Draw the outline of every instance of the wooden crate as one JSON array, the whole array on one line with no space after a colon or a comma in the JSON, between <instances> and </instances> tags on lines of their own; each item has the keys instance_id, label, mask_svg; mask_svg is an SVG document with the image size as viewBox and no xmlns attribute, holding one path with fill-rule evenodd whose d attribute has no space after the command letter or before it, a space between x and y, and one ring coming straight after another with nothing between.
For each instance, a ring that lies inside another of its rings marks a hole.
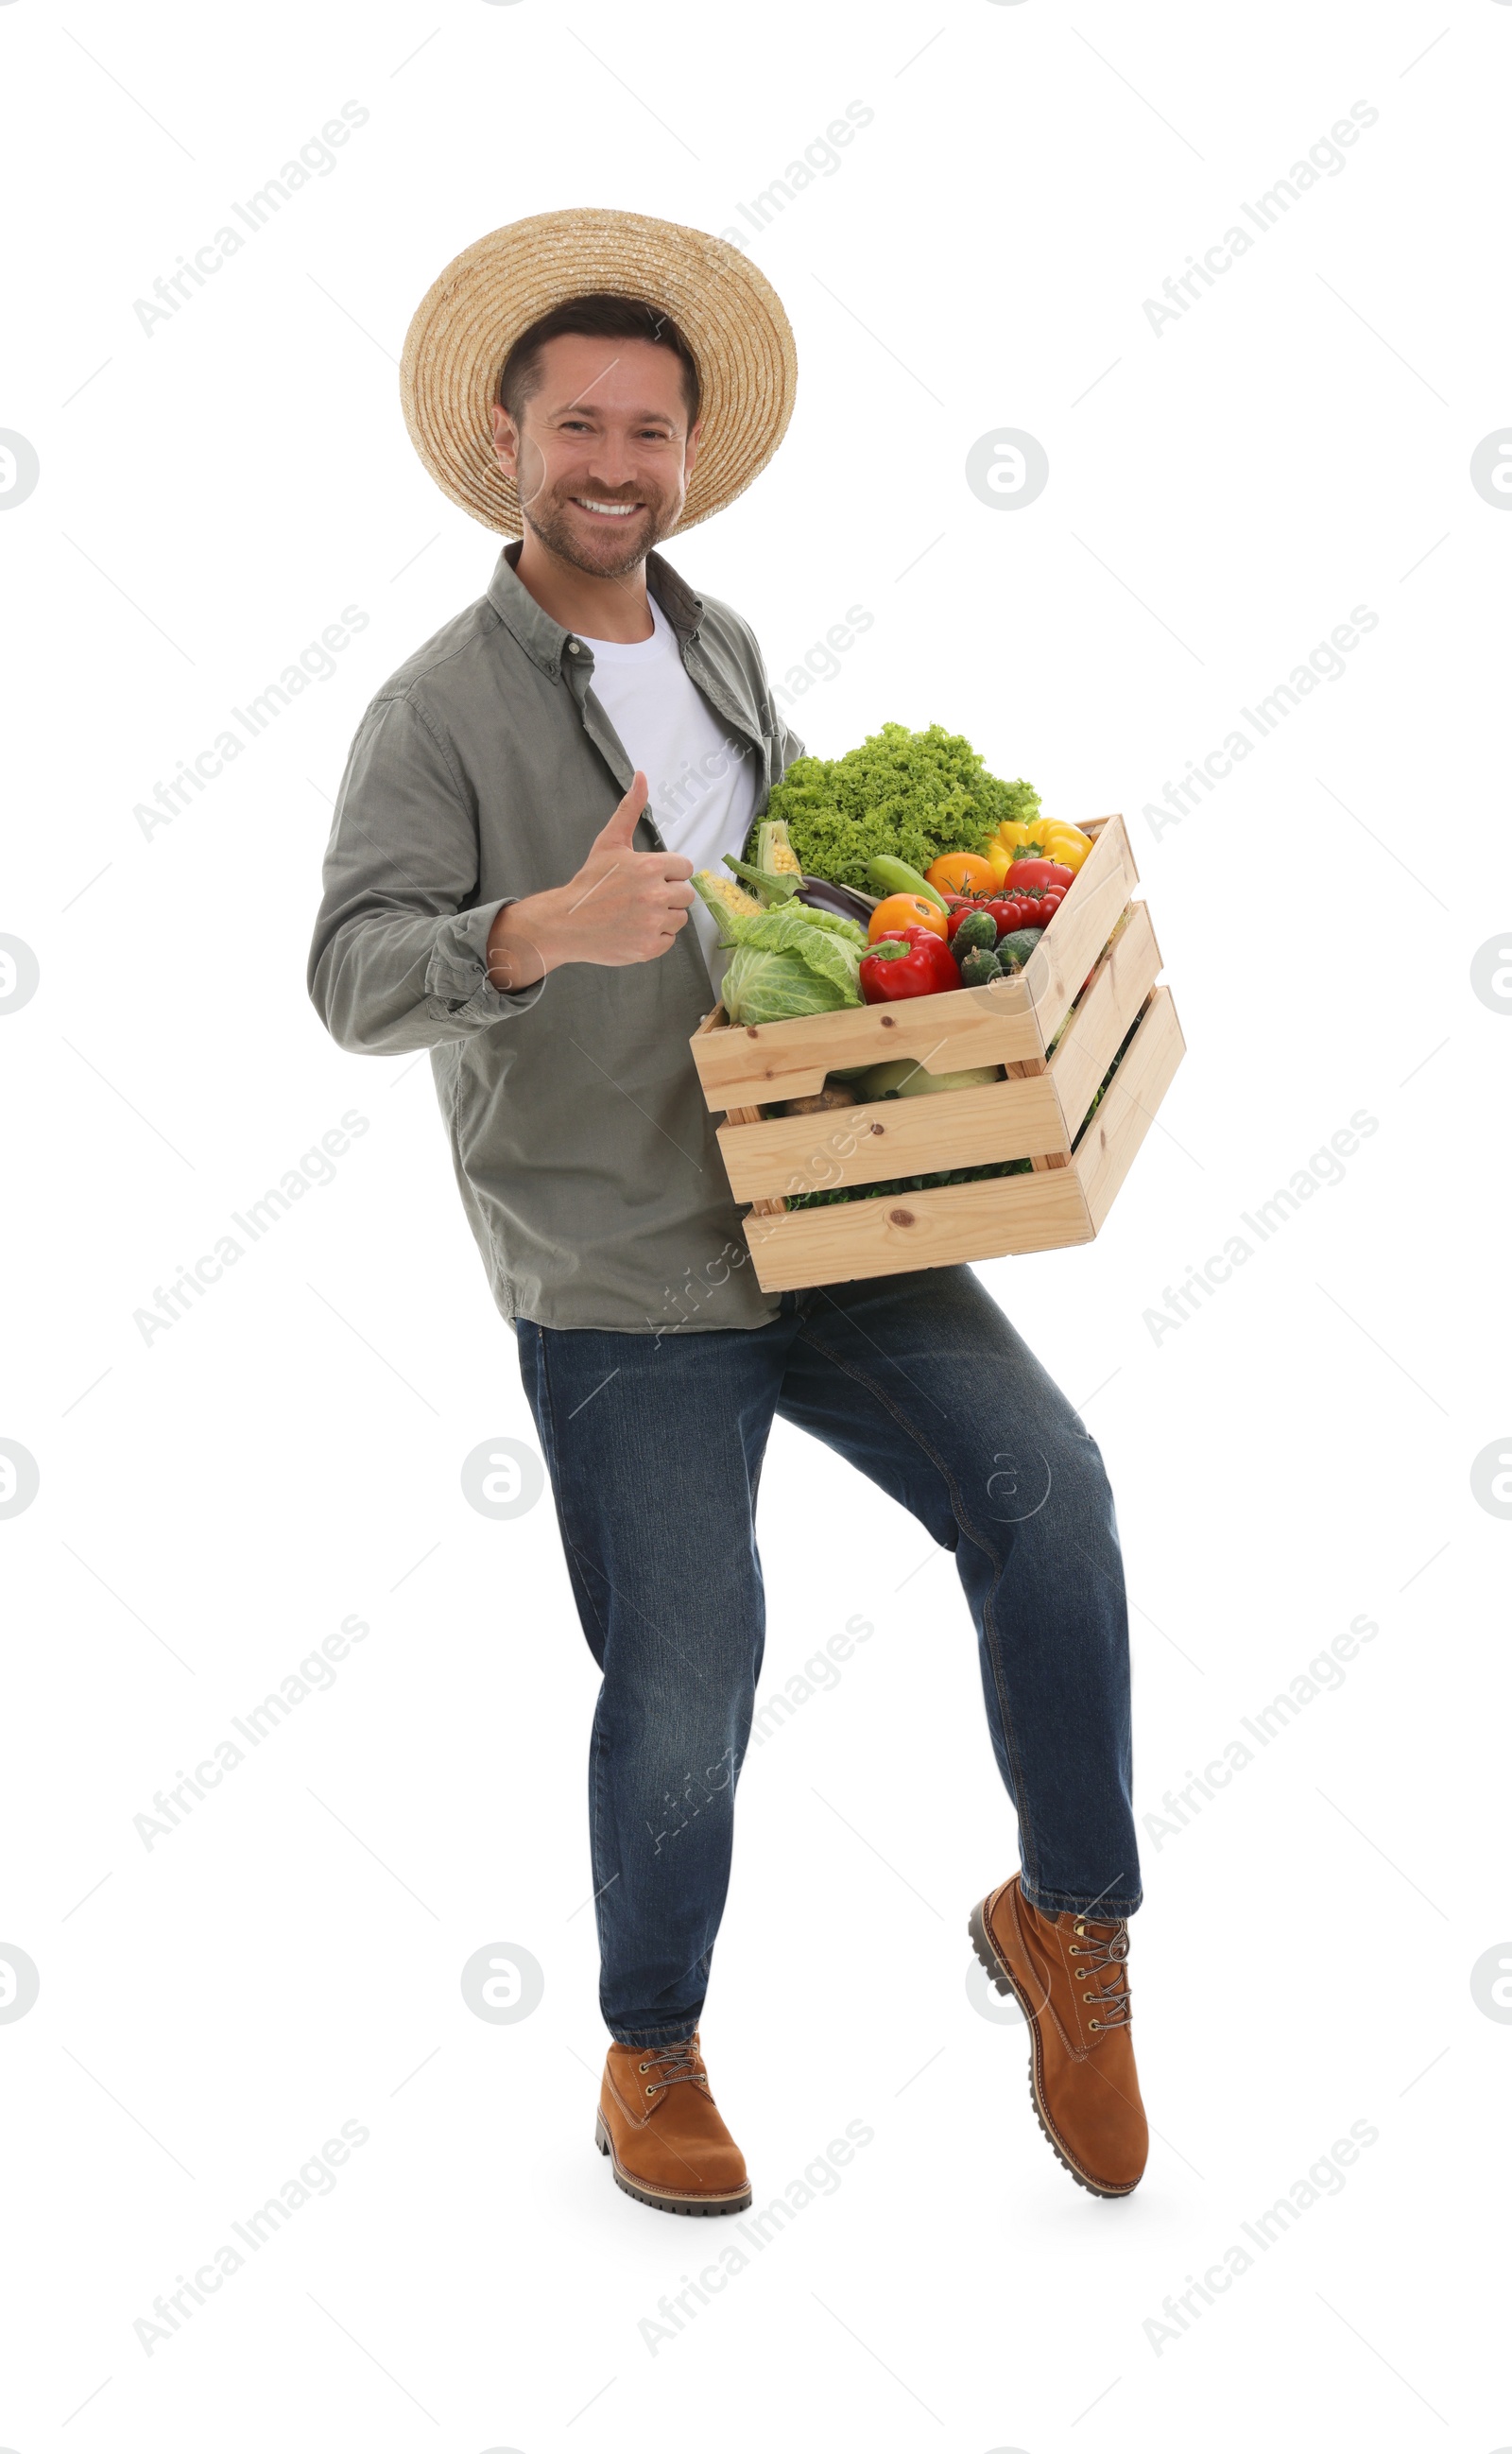
<instances>
[{"instance_id":1,"label":"wooden crate","mask_svg":"<svg viewBox=\"0 0 1512 2454\"><path fill-rule=\"evenodd\" d=\"M1122 816L1088 822L1094 846L1023 974L985 987L755 1026L730 1027L717 1007L693 1036L691 1048L709 1109L726 1113L718 1136L733 1194L751 1204L744 1222L760 1286L771 1292L1088 1241L1098 1233L1185 1049L1169 991L1156 985L1163 961L1145 903L1131 898L1138 875ZM817 1094L831 1071L908 1056L934 1074L1002 1063L1005 1080L918 1099L889 1099L797 1116L767 1116L769 1104ZM789 1211L787 1196L1016 1158L1030 1158L1033 1173ZM1114 1056L1138 1022L1118 1070L1081 1139L1077 1137Z\"/></svg>"}]
</instances>

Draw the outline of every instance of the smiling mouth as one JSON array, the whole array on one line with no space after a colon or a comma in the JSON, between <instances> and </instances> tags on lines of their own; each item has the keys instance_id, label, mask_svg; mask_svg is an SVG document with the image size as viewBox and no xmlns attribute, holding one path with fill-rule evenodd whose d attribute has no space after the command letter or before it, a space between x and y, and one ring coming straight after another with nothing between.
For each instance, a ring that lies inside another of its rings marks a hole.
<instances>
[{"instance_id":1,"label":"smiling mouth","mask_svg":"<svg viewBox=\"0 0 1512 2454\"><path fill-rule=\"evenodd\" d=\"M625 517L642 510L646 507L639 503L610 503L584 497L570 497L577 507L596 514L613 517Z\"/></svg>"}]
</instances>

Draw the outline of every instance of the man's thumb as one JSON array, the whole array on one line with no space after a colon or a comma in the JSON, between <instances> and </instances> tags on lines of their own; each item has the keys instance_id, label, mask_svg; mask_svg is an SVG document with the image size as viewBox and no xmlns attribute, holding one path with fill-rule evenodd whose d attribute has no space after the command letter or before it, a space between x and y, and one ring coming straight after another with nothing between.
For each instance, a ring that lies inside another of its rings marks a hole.
<instances>
[{"instance_id":1,"label":"man's thumb","mask_svg":"<svg viewBox=\"0 0 1512 2454\"><path fill-rule=\"evenodd\" d=\"M647 804L648 796L647 778L643 772L636 771L629 790L625 795L596 839L597 848L627 847L632 843L636 824Z\"/></svg>"}]
</instances>

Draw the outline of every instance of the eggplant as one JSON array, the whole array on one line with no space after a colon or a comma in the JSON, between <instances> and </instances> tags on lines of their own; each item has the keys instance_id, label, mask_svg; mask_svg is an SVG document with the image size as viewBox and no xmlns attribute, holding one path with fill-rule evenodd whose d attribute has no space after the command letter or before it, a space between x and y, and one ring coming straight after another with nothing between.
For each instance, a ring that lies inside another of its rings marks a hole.
<instances>
[{"instance_id":1,"label":"eggplant","mask_svg":"<svg viewBox=\"0 0 1512 2454\"><path fill-rule=\"evenodd\" d=\"M797 899L817 909L856 922L865 930L879 900L819 877L806 875L797 890Z\"/></svg>"}]
</instances>

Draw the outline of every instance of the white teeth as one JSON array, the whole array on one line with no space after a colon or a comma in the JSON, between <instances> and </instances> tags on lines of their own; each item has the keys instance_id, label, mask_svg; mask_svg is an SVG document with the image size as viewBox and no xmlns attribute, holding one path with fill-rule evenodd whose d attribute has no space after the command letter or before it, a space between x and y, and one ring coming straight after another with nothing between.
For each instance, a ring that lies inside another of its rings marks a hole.
<instances>
[{"instance_id":1,"label":"white teeth","mask_svg":"<svg viewBox=\"0 0 1512 2454\"><path fill-rule=\"evenodd\" d=\"M641 507L633 504L615 504L593 501L588 498L575 498L581 507L599 513L616 516L627 516Z\"/></svg>"}]
</instances>

